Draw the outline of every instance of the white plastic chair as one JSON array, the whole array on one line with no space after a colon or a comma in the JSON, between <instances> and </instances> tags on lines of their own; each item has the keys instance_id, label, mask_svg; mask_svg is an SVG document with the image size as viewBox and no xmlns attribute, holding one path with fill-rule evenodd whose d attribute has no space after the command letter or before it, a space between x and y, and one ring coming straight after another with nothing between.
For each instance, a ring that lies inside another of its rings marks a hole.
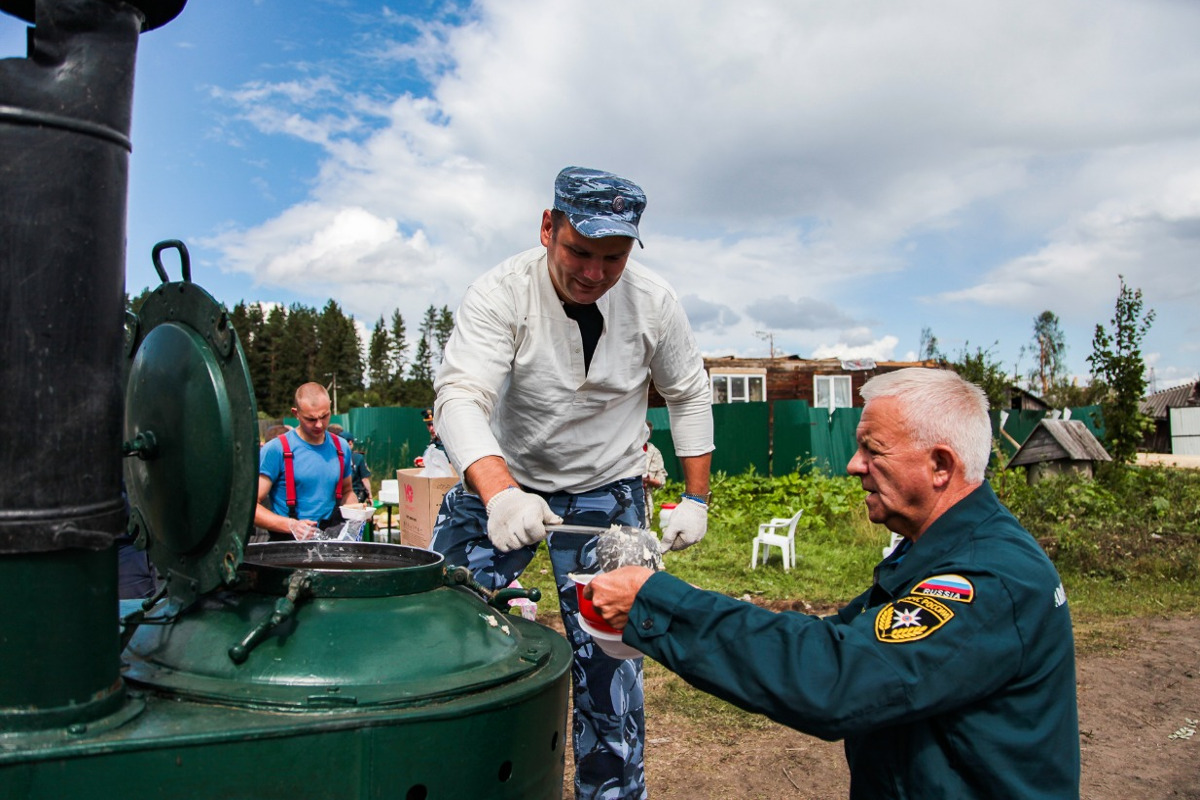
<instances>
[{"instance_id":1,"label":"white plastic chair","mask_svg":"<svg viewBox=\"0 0 1200 800\"><path fill-rule=\"evenodd\" d=\"M882 554L884 558L887 558L898 545L902 542L904 537L892 531L889 544L882 549Z\"/></svg>"},{"instance_id":2,"label":"white plastic chair","mask_svg":"<svg viewBox=\"0 0 1200 800\"><path fill-rule=\"evenodd\" d=\"M756 569L759 555L760 547L764 566L769 558L769 547L774 546L779 547L782 552L784 568L787 572L796 561L794 538L797 525L802 514L802 509L790 518L773 518L770 522L760 524L758 532L752 543L752 569Z\"/></svg>"}]
</instances>

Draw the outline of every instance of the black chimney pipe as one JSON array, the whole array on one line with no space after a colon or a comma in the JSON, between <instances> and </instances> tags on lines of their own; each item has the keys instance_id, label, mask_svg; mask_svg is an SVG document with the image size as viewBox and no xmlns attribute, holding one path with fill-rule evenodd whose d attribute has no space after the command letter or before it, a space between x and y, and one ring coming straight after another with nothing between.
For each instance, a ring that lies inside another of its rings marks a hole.
<instances>
[{"instance_id":1,"label":"black chimney pipe","mask_svg":"<svg viewBox=\"0 0 1200 800\"><path fill-rule=\"evenodd\" d=\"M7 610L0 635L0 728L10 730L70 728L113 712L124 700L120 677L114 539L124 528L124 505L121 494L123 401L122 366L126 208L134 66L139 32L168 22L182 10L185 0L0 0L0 9L35 24L29 31L27 58L0 59L0 383L11 417L25 420L19 431L12 427L0 440L0 584L4 586Z\"/></svg>"}]
</instances>

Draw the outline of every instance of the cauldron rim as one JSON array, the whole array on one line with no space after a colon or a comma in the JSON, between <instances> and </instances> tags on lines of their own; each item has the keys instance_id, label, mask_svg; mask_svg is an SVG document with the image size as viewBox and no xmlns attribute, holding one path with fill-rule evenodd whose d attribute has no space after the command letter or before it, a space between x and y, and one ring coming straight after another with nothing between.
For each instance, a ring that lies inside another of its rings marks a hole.
<instances>
[{"instance_id":1,"label":"cauldron rim","mask_svg":"<svg viewBox=\"0 0 1200 800\"><path fill-rule=\"evenodd\" d=\"M401 595L433 590L445 584L444 556L433 551L409 546L384 543L329 541L281 541L248 544L239 572L244 576L243 585L251 590L274 595L285 595L296 572L304 572L306 580L305 592L311 597L371 597Z\"/></svg>"}]
</instances>

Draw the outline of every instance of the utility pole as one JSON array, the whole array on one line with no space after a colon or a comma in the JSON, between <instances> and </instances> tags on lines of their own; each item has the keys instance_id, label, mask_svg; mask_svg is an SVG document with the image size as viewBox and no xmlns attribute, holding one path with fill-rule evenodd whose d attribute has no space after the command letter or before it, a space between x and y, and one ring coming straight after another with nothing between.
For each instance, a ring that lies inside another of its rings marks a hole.
<instances>
[{"instance_id":1,"label":"utility pole","mask_svg":"<svg viewBox=\"0 0 1200 800\"><path fill-rule=\"evenodd\" d=\"M765 331L756 331L755 334L758 338L768 341L769 345L770 358L775 359L775 351L773 343L773 332Z\"/></svg>"},{"instance_id":2,"label":"utility pole","mask_svg":"<svg viewBox=\"0 0 1200 800\"><path fill-rule=\"evenodd\" d=\"M332 383L326 386L327 391L331 390L333 407L332 412L334 416L338 416L337 383L337 374L336 371L332 373L326 373L326 377L332 377Z\"/></svg>"}]
</instances>

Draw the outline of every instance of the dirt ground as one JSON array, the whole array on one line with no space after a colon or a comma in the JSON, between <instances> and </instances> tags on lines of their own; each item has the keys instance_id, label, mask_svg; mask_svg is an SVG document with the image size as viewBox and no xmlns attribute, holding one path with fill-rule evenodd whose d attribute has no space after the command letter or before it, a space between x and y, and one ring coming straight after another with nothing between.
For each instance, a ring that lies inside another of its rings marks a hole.
<instances>
[{"instance_id":1,"label":"dirt ground","mask_svg":"<svg viewBox=\"0 0 1200 800\"><path fill-rule=\"evenodd\" d=\"M1200 634L1200 619L1136 619L1110 623L1101 639L1121 642L1120 648L1091 646L1096 634L1083 628L1077 632L1077 666L1082 766L1081 797L1086 800L1200 800ZM751 800L758 798L809 800L844 800L848 795L849 780L840 743L829 743L765 721L761 729L722 731L709 721L692 719L674 710L648 677L646 773L650 796L656 800ZM564 797L573 797L569 748ZM561 630L561 620L553 614L543 622Z\"/></svg>"}]
</instances>

